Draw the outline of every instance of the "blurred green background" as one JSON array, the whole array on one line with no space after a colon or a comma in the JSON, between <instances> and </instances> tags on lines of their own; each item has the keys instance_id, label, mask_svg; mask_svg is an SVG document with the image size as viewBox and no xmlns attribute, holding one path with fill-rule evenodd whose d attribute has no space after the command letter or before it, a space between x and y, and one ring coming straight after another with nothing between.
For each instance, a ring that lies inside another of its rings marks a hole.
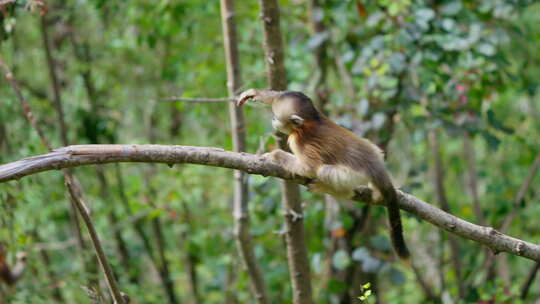
<instances>
[{"instance_id":1,"label":"blurred green background","mask_svg":"<svg viewBox=\"0 0 540 304\"><path fill-rule=\"evenodd\" d=\"M504 0L364 0L279 1L289 89L304 91L335 121L385 148L388 166L398 186L431 204L449 209L451 213L472 222L500 228L505 219L514 215L508 234L537 244L540 239L540 177L533 178L521 200L515 198L540 152L540 5L532 1ZM47 31L59 84L70 143L149 143L210 146L232 149L227 105L158 101L169 96L198 97L227 97L226 75L219 1L178 0L144 1L100 0L46 1L47 13L39 0L23 0L1 5L1 54L12 69L40 124L56 148L62 146L42 32ZM137 303L165 303L172 300L162 282L165 264L178 303L254 303L234 242L232 211L232 170L191 165L168 166L141 164L113 164L100 167L80 167L74 171L85 191L96 226L121 287ZM524 300L519 300L535 262L504 254L494 259L477 243L452 237L432 225L402 212L405 234L419 272L415 273L397 260L390 249L384 208L334 203L304 190L306 235L316 303L363 303L357 298L362 284L370 282L373 293L365 303L531 303L540 296L540 280L532 283ZM62 176L56 170L0 185L0 241L6 244L10 263L18 251L29 252L27 271L16 285L1 292L8 303L90 303L94 288L107 295L88 241L85 249L78 246ZM281 230L283 221L278 180L249 176L251 228L256 256L265 276L272 303L292 303L286 256ZM47 152L34 130L30 128L8 83L2 78L0 89L0 164ZM236 1L236 16L244 89L267 87L259 2ZM248 153L274 148L269 111L259 107L246 107Z\"/></svg>"}]
</instances>

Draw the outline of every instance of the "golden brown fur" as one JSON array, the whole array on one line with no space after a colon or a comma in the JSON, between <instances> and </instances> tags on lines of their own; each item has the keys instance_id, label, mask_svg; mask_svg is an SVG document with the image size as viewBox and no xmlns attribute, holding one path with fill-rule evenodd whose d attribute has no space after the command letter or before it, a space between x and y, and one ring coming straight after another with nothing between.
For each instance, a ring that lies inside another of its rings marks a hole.
<instances>
[{"instance_id":1,"label":"golden brown fur","mask_svg":"<svg viewBox=\"0 0 540 304\"><path fill-rule=\"evenodd\" d=\"M358 136L328 119L318 112L309 98L300 92L282 92L251 89L241 94L237 104L241 105L250 98L272 106L273 118L272 125L279 131L289 135L288 143L293 154L280 150L271 151L267 156L298 174L316 179L314 184L310 186L310 190L328 193L339 197L352 198L355 189L362 185L369 185L374 189L374 200L384 199L387 205L393 245L398 255L403 258L409 258L409 253L403 237L401 220L397 200L397 193L385 168L382 151L368 140Z\"/></svg>"}]
</instances>

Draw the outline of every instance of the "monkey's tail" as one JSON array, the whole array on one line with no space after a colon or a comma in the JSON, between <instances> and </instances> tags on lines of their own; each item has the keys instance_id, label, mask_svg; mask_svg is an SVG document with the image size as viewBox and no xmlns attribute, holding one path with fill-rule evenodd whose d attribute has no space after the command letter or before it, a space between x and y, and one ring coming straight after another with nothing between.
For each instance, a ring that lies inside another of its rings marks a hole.
<instances>
[{"instance_id":1,"label":"monkey's tail","mask_svg":"<svg viewBox=\"0 0 540 304\"><path fill-rule=\"evenodd\" d=\"M393 185L390 178L383 165L380 165L384 168L374 168L376 170L372 170L372 181L381 193L387 205L388 218L390 227L390 232L393 248L399 257L404 260L408 260L410 257L410 253L405 242L403 235L403 230L399 207L398 204L398 198L396 190Z\"/></svg>"}]
</instances>

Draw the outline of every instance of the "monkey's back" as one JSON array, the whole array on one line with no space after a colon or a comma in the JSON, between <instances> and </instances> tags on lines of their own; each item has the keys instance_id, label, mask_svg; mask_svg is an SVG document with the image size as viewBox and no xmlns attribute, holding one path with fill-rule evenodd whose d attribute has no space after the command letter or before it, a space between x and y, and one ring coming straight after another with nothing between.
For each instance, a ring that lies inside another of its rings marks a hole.
<instances>
[{"instance_id":1,"label":"monkey's back","mask_svg":"<svg viewBox=\"0 0 540 304\"><path fill-rule=\"evenodd\" d=\"M322 117L320 122L308 122L299 130L291 134L289 138L289 143L294 154L312 167L319 167L323 165L344 165L359 171L370 170L373 166L378 167L383 166L383 152L375 145L368 140L359 136L327 119Z\"/></svg>"}]
</instances>

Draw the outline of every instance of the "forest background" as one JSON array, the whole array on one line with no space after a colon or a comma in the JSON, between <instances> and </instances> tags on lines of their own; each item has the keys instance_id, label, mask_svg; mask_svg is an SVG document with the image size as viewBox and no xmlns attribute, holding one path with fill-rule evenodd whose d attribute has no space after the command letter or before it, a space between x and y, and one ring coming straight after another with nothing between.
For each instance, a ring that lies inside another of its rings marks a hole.
<instances>
[{"instance_id":1,"label":"forest background","mask_svg":"<svg viewBox=\"0 0 540 304\"><path fill-rule=\"evenodd\" d=\"M540 5L534 1L502 0L347 0L296 0L220 1L4 0L0 2L0 51L3 70L0 89L0 165L48 152L47 142L51 149L72 144L148 144L204 146L257 153L272 150L279 144L272 136L269 110L259 107L244 107L244 116L228 102L233 95L252 87L304 91L331 119L378 144L387 154L387 166L399 188L468 222L490 227L524 241L540 243L540 178L536 174L540 166ZM283 206L279 179L239 174L227 169L186 164L176 165L118 163L47 172L0 185L0 270L11 269L0 289L0 303L103 303L111 297L120 303L115 286L136 303L461 303L530 303L540 296L540 280L534 281L540 262L505 253L495 255L486 246L442 230L412 213L402 212L406 239L412 252L413 267L406 266L395 257L390 246L384 208L357 203L345 203L301 189L301 200L286 198ZM111 271L107 279L96 259L95 240L88 236L81 201L91 209L91 223L100 240L105 260ZM35 124L28 121L30 111Z\"/></svg>"}]
</instances>

